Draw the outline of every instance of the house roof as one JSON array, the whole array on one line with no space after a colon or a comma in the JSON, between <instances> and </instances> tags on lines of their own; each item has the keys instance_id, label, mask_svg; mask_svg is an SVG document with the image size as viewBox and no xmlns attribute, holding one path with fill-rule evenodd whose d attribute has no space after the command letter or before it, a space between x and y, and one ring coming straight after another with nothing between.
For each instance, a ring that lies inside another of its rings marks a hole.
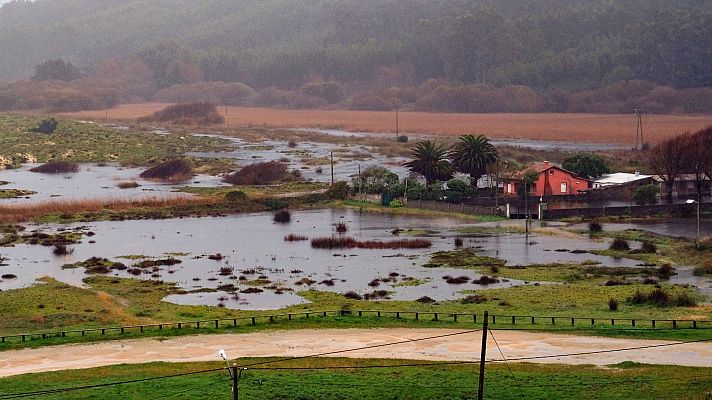
<instances>
[{"instance_id":1,"label":"house roof","mask_svg":"<svg viewBox=\"0 0 712 400\"><path fill-rule=\"evenodd\" d=\"M585 181L590 181L589 179L583 178L578 176L574 173L563 168L557 165L551 163L547 161L535 163L524 169L513 174L512 179L521 179L525 171L530 170L534 170L541 173L553 168L562 171L571 175L577 179Z\"/></svg>"},{"instance_id":2,"label":"house roof","mask_svg":"<svg viewBox=\"0 0 712 400\"><path fill-rule=\"evenodd\" d=\"M597 184L608 185L612 185L623 184L637 181L647 179L653 177L650 175L646 175L626 173L613 173L611 174L604 174L599 178L593 181L593 182Z\"/></svg>"},{"instance_id":3,"label":"house roof","mask_svg":"<svg viewBox=\"0 0 712 400\"><path fill-rule=\"evenodd\" d=\"M694 174L679 174L675 179L676 183L677 182L696 181L696 175ZM656 181L658 182L662 182L665 180L659 175L655 175L651 178ZM700 178L704 181L710 180L708 176L704 175Z\"/></svg>"}]
</instances>

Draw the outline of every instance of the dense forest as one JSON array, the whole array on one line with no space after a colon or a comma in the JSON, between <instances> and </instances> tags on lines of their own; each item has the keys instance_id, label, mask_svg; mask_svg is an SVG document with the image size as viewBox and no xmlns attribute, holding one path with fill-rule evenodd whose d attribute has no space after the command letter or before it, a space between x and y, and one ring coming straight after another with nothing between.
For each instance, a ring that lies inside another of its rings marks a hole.
<instances>
[{"instance_id":1,"label":"dense forest","mask_svg":"<svg viewBox=\"0 0 712 400\"><path fill-rule=\"evenodd\" d=\"M59 58L80 69L83 77L73 84L52 83L52 90L95 91L93 98L68 108L134 99L195 100L196 93L211 85L210 95L227 102L306 107L339 104L355 108L382 109L397 101L431 109L473 112L512 111L566 111L629 112L632 106L646 107L651 112L706 112L712 110L709 98L712 79L712 2L704 0L181 0L14 0L0 7L0 79L15 80L35 77L28 90L42 96L49 84L40 84L35 66ZM10 94L18 92L18 83L0 85L0 108L8 108ZM41 100L31 98L9 106L21 107Z\"/></svg>"}]
</instances>

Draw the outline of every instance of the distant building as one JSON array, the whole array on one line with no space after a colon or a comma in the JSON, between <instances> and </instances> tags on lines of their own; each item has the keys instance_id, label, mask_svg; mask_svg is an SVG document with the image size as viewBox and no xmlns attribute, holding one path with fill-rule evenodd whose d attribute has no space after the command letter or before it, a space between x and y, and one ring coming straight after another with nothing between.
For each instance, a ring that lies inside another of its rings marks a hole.
<instances>
[{"instance_id":1,"label":"distant building","mask_svg":"<svg viewBox=\"0 0 712 400\"><path fill-rule=\"evenodd\" d=\"M653 175L641 175L637 170L634 174L628 173L619 173L605 174L592 182L592 189L599 189L617 186L638 186L653 183Z\"/></svg>"},{"instance_id":2,"label":"distant building","mask_svg":"<svg viewBox=\"0 0 712 400\"><path fill-rule=\"evenodd\" d=\"M671 183L672 187L672 192L673 198L696 198L697 194L697 189L696 178L694 174L681 174ZM658 185L662 197L666 196L668 191L668 183L663 180L661 176L655 175L652 180ZM712 196L712 186L709 177L705 176L703 178L702 192L703 196Z\"/></svg>"},{"instance_id":3,"label":"distant building","mask_svg":"<svg viewBox=\"0 0 712 400\"><path fill-rule=\"evenodd\" d=\"M576 176L575 174L551 163L544 161L545 162L534 164L525 170L533 169L538 172L539 176L537 181L531 185L529 192L531 195L540 196L577 195L590 188L590 180ZM525 171L520 171L511 178L510 181L504 184L504 196L516 196L523 185L522 177Z\"/></svg>"}]
</instances>

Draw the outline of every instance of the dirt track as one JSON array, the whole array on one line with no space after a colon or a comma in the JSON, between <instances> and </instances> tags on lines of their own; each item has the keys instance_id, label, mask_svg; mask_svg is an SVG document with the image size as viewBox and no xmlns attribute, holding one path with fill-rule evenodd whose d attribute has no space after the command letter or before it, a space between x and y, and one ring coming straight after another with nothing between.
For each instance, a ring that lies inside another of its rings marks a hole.
<instances>
[{"instance_id":1,"label":"dirt track","mask_svg":"<svg viewBox=\"0 0 712 400\"><path fill-rule=\"evenodd\" d=\"M399 119L401 133L425 133L431 135L459 135L469 133L483 133L493 139L522 139L629 144L635 143L636 121L635 116L622 114L609 115L597 114L556 114L550 113L478 114L420 112L402 112ZM315 110L296 110L255 107L228 107L227 123L231 126L265 126L281 128L336 128L351 131L376 132L395 132L395 113L388 111ZM712 124L712 116L663 115L646 115L644 120L645 140L653 144L687 130L698 130ZM163 103L144 103L140 104L125 104L109 110L109 118L113 120L131 120L154 113L170 105ZM59 114L65 116L103 121L105 117L105 110ZM220 107L220 113L224 112L224 108Z\"/></svg>"},{"instance_id":2,"label":"dirt track","mask_svg":"<svg viewBox=\"0 0 712 400\"><path fill-rule=\"evenodd\" d=\"M149 339L114 341L84 345L71 345L0 352L0 377L37 372L87 368L109 365L158 361L177 362L212 361L219 360L217 353L222 348L232 357L283 356L298 356L442 335L463 331L436 329L349 329L345 330L306 330L263 332L239 335L207 335L171 338L167 340ZM670 342L578 336L495 330L494 334L505 356L509 359L636 347ZM712 367L712 342L702 342L650 349L578 356L547 358L528 361L542 363L607 365L627 361L656 364ZM340 357L367 358L388 358L448 361L478 360L480 351L481 332L466 334L334 355ZM490 336L488 344L488 359L502 359Z\"/></svg>"}]
</instances>

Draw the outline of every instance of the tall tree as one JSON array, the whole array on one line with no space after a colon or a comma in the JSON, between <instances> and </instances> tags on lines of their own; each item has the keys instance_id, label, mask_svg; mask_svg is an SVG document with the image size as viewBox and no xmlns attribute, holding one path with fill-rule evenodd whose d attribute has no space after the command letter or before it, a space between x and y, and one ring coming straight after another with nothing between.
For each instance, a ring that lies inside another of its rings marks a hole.
<instances>
[{"instance_id":1,"label":"tall tree","mask_svg":"<svg viewBox=\"0 0 712 400\"><path fill-rule=\"evenodd\" d=\"M80 70L70 62L66 62L60 59L53 60L49 60L36 66L34 75L32 76L32 80L38 81L49 80L56 80L69 81L81 78L82 75Z\"/></svg>"},{"instance_id":2,"label":"tall tree","mask_svg":"<svg viewBox=\"0 0 712 400\"><path fill-rule=\"evenodd\" d=\"M438 144L434 141L427 140L417 143L412 153L413 160L403 164L413 172L419 173L425 177L427 183L431 184L437 181L447 181L452 178L454 170L451 163L447 158L447 150L444 145Z\"/></svg>"},{"instance_id":3,"label":"tall tree","mask_svg":"<svg viewBox=\"0 0 712 400\"><path fill-rule=\"evenodd\" d=\"M471 184L475 186L482 175L486 174L488 166L494 164L500 159L496 148L485 135L480 135L476 136L472 135L465 135L460 137L458 142L452 148L449 153L453 166L455 170L469 175L471 178Z\"/></svg>"},{"instance_id":4,"label":"tall tree","mask_svg":"<svg viewBox=\"0 0 712 400\"><path fill-rule=\"evenodd\" d=\"M689 133L670 138L652 148L650 153L649 162L651 169L665 182L668 202L672 202L673 185L685 167L685 159L687 156L685 153L685 143L688 139Z\"/></svg>"},{"instance_id":5,"label":"tall tree","mask_svg":"<svg viewBox=\"0 0 712 400\"><path fill-rule=\"evenodd\" d=\"M565 169L572 172L581 177L586 178L596 178L605 173L610 173L610 169L606 161L602 157L592 154L581 153L567 158L563 161L562 166Z\"/></svg>"}]
</instances>

